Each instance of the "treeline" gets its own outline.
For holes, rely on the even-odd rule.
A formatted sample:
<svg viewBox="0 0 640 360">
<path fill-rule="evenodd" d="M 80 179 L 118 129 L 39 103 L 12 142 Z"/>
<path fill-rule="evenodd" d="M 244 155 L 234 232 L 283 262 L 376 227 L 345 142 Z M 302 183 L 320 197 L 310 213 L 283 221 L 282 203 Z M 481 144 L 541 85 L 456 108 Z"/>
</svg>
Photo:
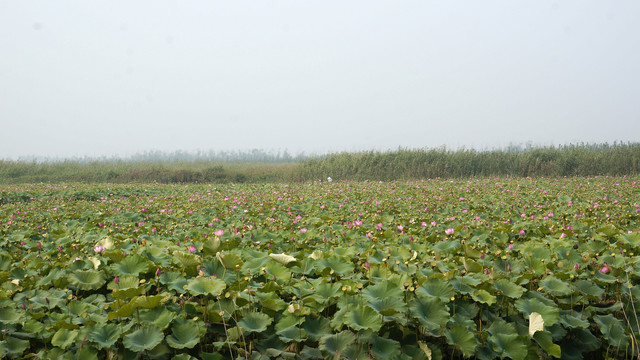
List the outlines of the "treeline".
<svg viewBox="0 0 640 360">
<path fill-rule="evenodd" d="M 290 162 L 215 162 L 202 160 L 192 161 L 172 159 L 161 161 L 112 160 L 39 162 L 35 161 L 0 161 L 0 183 L 78 182 L 141 183 L 155 182 L 164 183 L 189 183 L 300 182 L 324 179 L 330 176 L 337 180 L 381 180 L 385 181 L 433 178 L 452 178 L 496 176 L 539 177 L 610 175 L 631 175 L 640 173 L 640 143 L 611 144 L 589 144 L 543 147 L 511 147 L 505 150 L 478 151 L 474 150 L 418 149 L 402 149 L 384 152 L 372 151 L 349 153 L 338 153 L 301 159 Z M 150 155 L 148 159 L 156 159 Z"/>
</svg>

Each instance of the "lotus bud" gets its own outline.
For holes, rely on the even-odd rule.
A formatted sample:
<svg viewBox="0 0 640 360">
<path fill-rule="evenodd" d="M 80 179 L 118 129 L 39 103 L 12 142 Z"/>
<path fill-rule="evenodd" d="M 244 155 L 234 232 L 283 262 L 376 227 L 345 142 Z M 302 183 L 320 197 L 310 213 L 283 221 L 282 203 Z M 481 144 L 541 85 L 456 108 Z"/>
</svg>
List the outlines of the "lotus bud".
<svg viewBox="0 0 640 360">
<path fill-rule="evenodd" d="M 114 282 L 115 284 L 119 284 L 119 277 L 117 276 L 114 277 Z"/>
<path fill-rule="evenodd" d="M 156 278 L 157 277 L 160 276 L 161 272 L 161 269 L 158 267 L 155 273 Z"/>
</svg>

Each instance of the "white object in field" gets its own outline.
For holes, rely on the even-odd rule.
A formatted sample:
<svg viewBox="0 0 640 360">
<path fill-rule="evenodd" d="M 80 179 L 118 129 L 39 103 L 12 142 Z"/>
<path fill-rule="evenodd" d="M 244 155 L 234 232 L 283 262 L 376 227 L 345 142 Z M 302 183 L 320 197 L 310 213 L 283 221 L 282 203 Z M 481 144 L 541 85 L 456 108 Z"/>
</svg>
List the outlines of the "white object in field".
<svg viewBox="0 0 640 360">
<path fill-rule="evenodd" d="M 328 182 L 332 182 L 332 178 L 330 177 L 328 177 L 327 180 Z"/>
</svg>

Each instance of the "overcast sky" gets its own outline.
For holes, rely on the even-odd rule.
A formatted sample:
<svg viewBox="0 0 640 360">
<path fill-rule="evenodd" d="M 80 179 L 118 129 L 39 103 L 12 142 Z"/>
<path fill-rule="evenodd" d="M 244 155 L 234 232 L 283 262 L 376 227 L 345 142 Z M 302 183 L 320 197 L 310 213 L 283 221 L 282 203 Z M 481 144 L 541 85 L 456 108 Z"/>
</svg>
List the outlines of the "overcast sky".
<svg viewBox="0 0 640 360">
<path fill-rule="evenodd" d="M 260 149 L 310 153 L 407 148 L 498 148 L 513 144 L 551 145 L 584 142 L 640 141 L 640 0 L 594 1 L 382 1 L 362 0 L 336 1 L 1 1 L 0 6 L 0 159 L 16 159 L 27 156 L 69 157 L 80 156 L 125 156 L 151 150 L 207 151 Z"/>
</svg>

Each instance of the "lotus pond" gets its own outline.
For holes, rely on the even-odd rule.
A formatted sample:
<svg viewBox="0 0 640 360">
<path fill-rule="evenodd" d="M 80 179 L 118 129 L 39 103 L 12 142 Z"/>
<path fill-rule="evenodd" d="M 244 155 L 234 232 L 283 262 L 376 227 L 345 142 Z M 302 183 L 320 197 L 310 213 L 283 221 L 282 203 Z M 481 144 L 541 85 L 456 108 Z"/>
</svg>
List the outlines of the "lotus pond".
<svg viewBox="0 0 640 360">
<path fill-rule="evenodd" d="M 640 177 L 594 177 L 548 179 L 498 178 L 401 182 L 320 182 L 303 184 L 215 185 L 25 185 L 0 187 L 0 357 L 82 359 L 263 359 L 382 358 L 386 359 L 495 358 L 638 358 L 638 312 L 640 305 Z"/>
</svg>

